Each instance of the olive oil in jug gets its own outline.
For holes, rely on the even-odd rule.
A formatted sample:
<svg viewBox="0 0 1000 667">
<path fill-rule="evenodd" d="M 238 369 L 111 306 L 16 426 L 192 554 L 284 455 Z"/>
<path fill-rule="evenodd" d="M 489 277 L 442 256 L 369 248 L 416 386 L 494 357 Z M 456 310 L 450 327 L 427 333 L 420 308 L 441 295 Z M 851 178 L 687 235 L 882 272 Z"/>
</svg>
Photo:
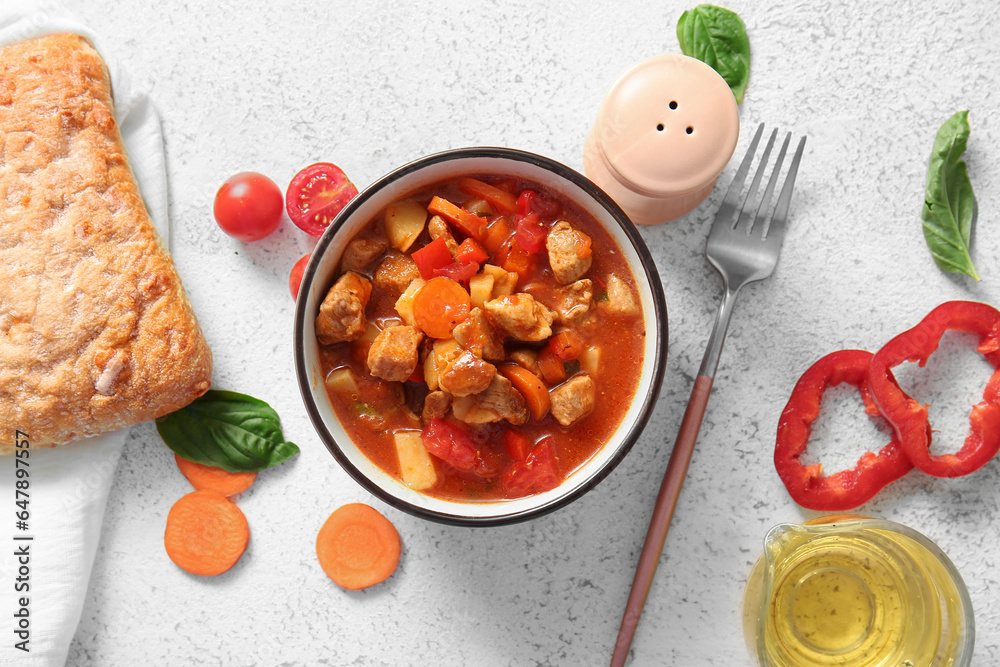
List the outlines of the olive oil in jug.
<svg viewBox="0 0 1000 667">
<path fill-rule="evenodd" d="M 920 533 L 891 522 L 844 515 L 819 524 L 801 526 L 790 524 L 774 527 L 765 540 L 765 554 L 751 575 L 744 602 L 744 621 L 748 646 L 761 665 L 788 667 L 830 666 L 853 667 L 916 667 L 968 665 L 974 641 L 974 623 L 969 596 L 959 575 L 945 554 Z"/>
</svg>

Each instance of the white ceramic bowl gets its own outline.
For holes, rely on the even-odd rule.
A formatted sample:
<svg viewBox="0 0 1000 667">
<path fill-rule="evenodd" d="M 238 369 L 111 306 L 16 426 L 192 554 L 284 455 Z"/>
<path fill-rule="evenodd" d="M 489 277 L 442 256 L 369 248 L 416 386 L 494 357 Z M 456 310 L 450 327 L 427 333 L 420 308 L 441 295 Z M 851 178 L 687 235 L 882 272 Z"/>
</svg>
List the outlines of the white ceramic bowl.
<svg viewBox="0 0 1000 667">
<path fill-rule="evenodd" d="M 609 474 L 633 446 L 653 411 L 663 377 L 667 346 L 667 316 L 662 287 L 649 250 L 622 210 L 597 186 L 577 172 L 557 162 L 535 154 L 504 148 L 465 148 L 434 154 L 417 160 L 395 170 L 358 194 L 332 223 L 317 244 L 304 273 L 295 312 L 294 346 L 297 377 L 304 403 L 319 436 L 334 457 L 357 482 L 386 503 L 423 518 L 458 525 L 499 525 L 530 519 L 563 506 L 584 494 Z M 459 502 L 440 499 L 414 491 L 376 466 L 358 448 L 341 425 L 326 392 L 313 321 L 332 281 L 346 243 L 387 205 L 417 188 L 464 174 L 492 174 L 517 177 L 536 182 L 573 200 L 601 223 L 619 245 L 635 276 L 645 317 L 646 330 L 644 360 L 637 390 L 623 421 L 602 449 L 555 489 L 528 498 L 483 502 Z"/>
</svg>

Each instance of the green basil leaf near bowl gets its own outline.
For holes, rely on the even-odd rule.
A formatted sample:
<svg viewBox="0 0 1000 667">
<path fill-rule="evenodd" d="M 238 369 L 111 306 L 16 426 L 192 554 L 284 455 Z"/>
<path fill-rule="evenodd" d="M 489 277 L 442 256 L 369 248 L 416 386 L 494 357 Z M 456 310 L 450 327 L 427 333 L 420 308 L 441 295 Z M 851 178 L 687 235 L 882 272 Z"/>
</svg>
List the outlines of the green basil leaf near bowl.
<svg viewBox="0 0 1000 667">
<path fill-rule="evenodd" d="M 975 199 L 966 164 L 961 158 L 966 149 L 970 133 L 967 111 L 958 111 L 939 128 L 935 139 L 927 173 L 925 199 L 921 215 L 925 239 L 936 264 L 943 270 L 967 275 L 978 281 L 980 277 L 971 259 L 971 234 L 975 210 Z"/>
<path fill-rule="evenodd" d="M 157 430 L 168 447 L 181 457 L 201 464 L 221 468 L 230 472 L 257 472 L 281 463 L 298 453 L 298 446 L 285 440 L 276 411 L 265 402 L 247 395 L 224 390 L 210 390 L 184 408 L 156 419 Z"/>
<path fill-rule="evenodd" d="M 744 23 L 736 13 L 728 9 L 710 4 L 702 4 L 682 13 L 677 25 L 677 35 L 682 53 L 703 61 L 717 71 L 730 86 L 738 103 L 742 103 L 750 74 L 750 46 Z"/>
</svg>

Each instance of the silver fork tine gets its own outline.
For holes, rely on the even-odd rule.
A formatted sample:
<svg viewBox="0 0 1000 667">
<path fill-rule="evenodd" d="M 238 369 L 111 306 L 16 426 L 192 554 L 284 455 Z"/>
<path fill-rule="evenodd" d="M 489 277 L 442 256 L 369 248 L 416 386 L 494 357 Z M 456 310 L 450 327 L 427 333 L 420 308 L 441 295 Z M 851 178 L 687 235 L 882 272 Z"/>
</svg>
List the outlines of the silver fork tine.
<svg viewBox="0 0 1000 667">
<path fill-rule="evenodd" d="M 742 161 L 727 191 L 719 210 L 716 215 L 716 221 L 727 220 L 736 210 L 736 205 L 751 165 L 765 125 L 761 123 L 758 127 L 747 150 L 746 155 Z"/>
<path fill-rule="evenodd" d="M 760 184 L 766 170 L 767 170 L 768 164 L 777 133 L 777 129 L 773 129 L 771 133 L 762 156 L 750 187 L 746 194 L 741 208 L 739 217 L 734 225 L 734 229 L 745 229 L 745 234 L 750 234 L 753 229 L 749 226 L 753 221 L 752 205 L 753 201 L 760 189 Z"/>
<path fill-rule="evenodd" d="M 781 167 L 783 163 L 791 137 L 790 131 L 786 135 L 778 154 L 770 179 L 758 205 L 755 216 L 753 230 L 759 231 L 759 235 L 763 238 L 767 237 L 770 226 L 765 219 L 769 204 L 778 180 Z"/>
<path fill-rule="evenodd" d="M 776 229 L 779 241 L 783 233 L 795 181 L 800 161 L 803 154 L 806 137 L 802 136 L 799 141 L 790 166 L 787 175 L 772 216 L 770 224 L 770 229 Z"/>
</svg>

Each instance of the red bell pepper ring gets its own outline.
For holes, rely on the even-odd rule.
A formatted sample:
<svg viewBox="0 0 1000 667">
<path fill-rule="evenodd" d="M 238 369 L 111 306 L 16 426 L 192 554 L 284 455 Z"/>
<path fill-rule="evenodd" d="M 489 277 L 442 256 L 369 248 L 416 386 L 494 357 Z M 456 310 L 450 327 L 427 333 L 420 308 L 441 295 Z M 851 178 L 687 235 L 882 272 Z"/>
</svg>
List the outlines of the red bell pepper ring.
<svg viewBox="0 0 1000 667">
<path fill-rule="evenodd" d="M 825 511 L 842 511 L 856 508 L 874 497 L 879 491 L 911 470 L 914 466 L 906 457 L 896 435 L 876 453 L 864 452 L 854 468 L 824 476 L 822 464 L 803 465 L 799 459 L 806 449 L 811 433 L 811 428 L 819 413 L 821 398 L 827 387 L 835 386 L 845 382 L 857 388 L 865 405 L 865 412 L 872 416 L 881 415 L 869 392 L 867 380 L 872 353 L 862 350 L 841 350 L 827 355 L 816 362 L 803 374 L 795 386 L 779 421 L 774 458 L 775 468 L 792 498 L 804 508 Z"/>
<path fill-rule="evenodd" d="M 977 350 L 995 369 L 1000 368 L 1000 311 L 986 304 L 963 301 L 949 301 L 935 308 L 916 326 L 892 339 L 874 355 L 869 370 L 869 380 L 874 400 L 898 437 L 906 454 L 916 467 L 927 474 L 939 477 L 954 477 L 969 474 L 986 464 L 1000 449 L 1000 370 L 994 373 L 984 390 L 983 401 L 973 407 L 970 416 L 970 429 L 962 447 L 955 454 L 931 455 L 930 448 L 932 438 L 927 407 L 919 404 L 901 390 L 891 370 L 905 361 L 917 361 L 922 368 L 938 345 L 945 331 L 952 330 L 979 334 Z"/>
</svg>

